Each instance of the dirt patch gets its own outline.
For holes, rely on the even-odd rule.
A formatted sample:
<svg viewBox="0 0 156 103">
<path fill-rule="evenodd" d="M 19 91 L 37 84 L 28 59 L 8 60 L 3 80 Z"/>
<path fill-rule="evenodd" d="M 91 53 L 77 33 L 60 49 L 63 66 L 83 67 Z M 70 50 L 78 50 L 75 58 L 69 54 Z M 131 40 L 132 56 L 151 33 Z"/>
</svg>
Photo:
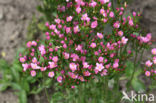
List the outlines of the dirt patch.
<svg viewBox="0 0 156 103">
<path fill-rule="evenodd" d="M 10 62 L 12 61 L 16 53 L 17 48 L 19 48 L 24 42 L 26 40 L 27 28 L 30 22 L 32 17 L 34 14 L 38 15 L 36 8 L 36 7 L 39 3 L 39 0 L 0 0 L 0 53 L 6 54 L 5 59 Z"/>
<path fill-rule="evenodd" d="M 12 62 L 13 59 L 16 54 L 16 50 L 25 43 L 27 31 L 27 28 L 34 14 L 39 15 L 39 14 L 36 9 L 36 7 L 39 3 L 39 0 L 0 0 L 0 57 L 1 59 L 2 55 L 6 57 L 4 57 L 8 62 Z M 0 92 L 0 103 L 18 103 L 18 99 L 16 95 L 10 90 L 8 90 L 4 92 Z"/>
</svg>

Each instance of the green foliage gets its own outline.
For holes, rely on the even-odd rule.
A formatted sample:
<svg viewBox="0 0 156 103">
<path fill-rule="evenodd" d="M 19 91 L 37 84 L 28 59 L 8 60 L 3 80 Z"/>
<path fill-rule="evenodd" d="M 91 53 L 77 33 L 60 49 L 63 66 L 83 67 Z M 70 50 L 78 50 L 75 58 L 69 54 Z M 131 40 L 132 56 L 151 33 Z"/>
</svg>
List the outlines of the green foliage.
<svg viewBox="0 0 156 103">
<path fill-rule="evenodd" d="M 63 100 L 63 103 L 113 103 L 117 102 L 119 103 L 122 96 L 121 92 L 117 90 L 119 88 L 115 88 L 113 89 L 109 88 L 107 82 L 108 78 L 103 78 L 105 79 L 97 80 L 92 80 L 88 83 L 84 84 L 80 84 L 79 86 L 72 89 L 73 88 L 66 88 L 64 91 L 62 88 L 60 92 L 60 90 L 53 93 L 55 94 L 52 95 L 51 102 L 52 103 L 62 103 Z M 117 93 L 114 93 L 115 92 Z M 117 94 L 119 95 L 116 95 Z"/>
<path fill-rule="evenodd" d="M 125 71 L 126 73 L 125 74 L 128 80 L 129 80 L 127 84 L 127 87 L 130 87 L 130 84 L 132 86 L 134 90 L 138 92 L 139 91 L 145 91 L 145 86 L 139 78 L 139 77 L 142 73 L 141 68 L 137 66 L 134 65 L 134 63 L 129 61 L 130 62 L 125 63 L 127 64 L 127 67 Z M 133 71 L 135 70 L 134 74 L 133 74 Z M 132 74 L 133 76 L 134 75 L 133 77 L 132 79 Z"/>
<path fill-rule="evenodd" d="M 27 33 L 27 39 L 26 37 L 27 41 L 28 41 L 36 39 L 43 39 L 41 38 L 45 36 L 42 34 L 42 33 L 46 31 L 48 29 L 44 26 L 44 22 L 47 21 L 43 18 L 42 17 L 38 18 L 35 16 L 33 16 L 31 21 L 28 27 L 27 28 L 28 32 Z"/>
<path fill-rule="evenodd" d="M 59 0 L 55 1 L 57 0 L 41 0 L 42 2 L 42 4 L 37 7 L 37 10 L 44 14 L 45 19 L 49 21 L 50 22 L 52 22 L 54 17 L 56 17 L 57 13 L 58 13 L 57 10 L 57 5 L 61 5 L 67 1 L 63 0 L 65 1 Z"/>
</svg>

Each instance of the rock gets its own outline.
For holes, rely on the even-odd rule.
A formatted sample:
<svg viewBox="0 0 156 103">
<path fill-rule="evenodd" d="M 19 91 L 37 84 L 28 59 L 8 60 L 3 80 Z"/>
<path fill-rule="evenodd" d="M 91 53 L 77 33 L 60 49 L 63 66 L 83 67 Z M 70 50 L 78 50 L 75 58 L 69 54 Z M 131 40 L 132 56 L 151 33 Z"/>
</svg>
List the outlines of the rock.
<svg viewBox="0 0 156 103">
<path fill-rule="evenodd" d="M 0 7 L 0 20 L 2 20 L 4 16 L 4 14 L 3 7 Z"/>
<path fill-rule="evenodd" d="M 4 92 L 0 92 L 0 103 L 18 103 L 18 97 L 12 92 L 14 91 L 8 90 Z"/>
<path fill-rule="evenodd" d="M 12 0 L 0 0 L 0 4 L 7 4 L 12 2 Z"/>
<path fill-rule="evenodd" d="M 0 20 L 4 19 L 2 18 L 4 17 L 3 12 L 0 12 Z"/>
<path fill-rule="evenodd" d="M 10 36 L 10 40 L 16 40 L 17 36 L 18 38 L 19 32 L 20 31 L 15 31 L 15 33 L 14 33 Z"/>
</svg>

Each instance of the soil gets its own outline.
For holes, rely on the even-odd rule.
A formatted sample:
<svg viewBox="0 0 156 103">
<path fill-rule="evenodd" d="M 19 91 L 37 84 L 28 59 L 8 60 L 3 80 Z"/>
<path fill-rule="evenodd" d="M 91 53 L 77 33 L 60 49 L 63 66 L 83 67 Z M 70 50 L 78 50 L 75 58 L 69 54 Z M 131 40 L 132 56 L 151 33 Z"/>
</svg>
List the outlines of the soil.
<svg viewBox="0 0 156 103">
<path fill-rule="evenodd" d="M 27 28 L 34 14 L 38 15 L 37 12 L 36 7 L 39 3 L 39 0 L 0 0 L 0 52 L 5 58 L 8 62 L 11 62 L 16 54 L 16 50 L 21 46 L 21 44 L 25 43 L 24 41 L 26 40 Z"/>
<path fill-rule="evenodd" d="M 0 58 L 4 58 L 5 59 L 9 62 L 12 62 L 13 59 L 16 54 L 16 50 L 20 47 L 21 47 L 23 43 L 25 43 L 27 32 L 27 28 L 31 20 L 33 15 L 39 15 L 39 14 L 36 9 L 36 7 L 39 3 L 39 0 L 0 0 Z M 0 93 L 0 103 L 18 103 L 18 99 L 16 95 L 14 94 L 12 90 L 7 90 L 7 91 Z"/>
<path fill-rule="evenodd" d="M 21 47 L 23 43 L 25 43 L 27 32 L 27 28 L 31 20 L 33 15 L 39 15 L 37 11 L 36 12 L 36 7 L 39 3 L 39 0 L 0 0 L 0 58 L 4 58 L 5 59 L 9 62 L 12 62 L 13 59 L 16 54 L 16 50 L 20 47 Z M 154 39 L 156 40 L 156 0 L 133 0 L 132 4 L 128 7 L 130 7 L 129 11 L 131 11 L 135 10 L 140 11 L 143 17 L 141 21 L 142 26 L 148 31 L 152 33 Z M 7 90 L 7 91 L 0 93 L 0 103 L 18 103 L 18 100 L 16 94 L 15 96 L 12 90 Z M 32 103 L 38 103 L 40 99 L 40 97 L 39 96 L 35 96 L 36 100 L 39 100 L 38 101 Z M 156 47 L 156 41 L 155 41 L 152 46 L 152 47 Z M 145 56 L 143 57 L 147 59 L 150 56 L 148 55 L 143 55 Z M 150 52 L 146 52 L 146 54 L 148 53 Z"/>
</svg>

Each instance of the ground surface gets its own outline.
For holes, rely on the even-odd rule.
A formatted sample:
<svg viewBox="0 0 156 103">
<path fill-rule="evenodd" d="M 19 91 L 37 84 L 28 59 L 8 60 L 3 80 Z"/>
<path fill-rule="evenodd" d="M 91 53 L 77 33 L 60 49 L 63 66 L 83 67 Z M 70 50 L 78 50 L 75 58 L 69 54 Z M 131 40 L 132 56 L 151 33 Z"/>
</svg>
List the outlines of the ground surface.
<svg viewBox="0 0 156 103">
<path fill-rule="evenodd" d="M 27 31 L 27 27 L 32 18 L 33 14 L 36 14 L 36 6 L 38 5 L 38 1 L 36 0 L 0 0 L 0 54 L 4 55 L 4 51 L 6 54 L 5 59 L 10 62 L 12 61 L 14 56 L 15 56 L 17 48 L 19 48 L 25 40 Z M 143 16 L 143 18 L 141 21 L 143 27 L 147 29 L 147 31 L 151 32 L 153 36 L 155 39 L 156 40 L 156 0 L 134 0 L 134 1 L 131 5 L 131 10 L 136 10 L 141 12 Z M 17 103 L 17 98 L 10 90 L 3 93 L 0 93 L 0 103 Z M 155 42 L 153 46 L 154 47 L 156 47 L 156 42 Z M 37 95 L 35 98 L 39 99 L 39 97 Z M 1 58 L 2 56 L 0 55 L 0 56 Z"/>
<path fill-rule="evenodd" d="M 37 0 L 0 0 L 0 57 L 2 57 L 1 54 L 6 55 L 5 58 L 7 61 L 11 62 L 16 54 L 17 47 L 18 48 L 19 48 L 25 40 L 27 31 L 27 27 L 29 24 L 33 15 L 35 14 L 37 15 L 36 11 L 36 7 L 38 4 Z M 18 103 L 17 98 L 13 93 L 13 92 L 9 90 L 3 93 L 0 93 L 0 103 Z M 4 54 L 5 53 L 7 54 Z"/>
</svg>

